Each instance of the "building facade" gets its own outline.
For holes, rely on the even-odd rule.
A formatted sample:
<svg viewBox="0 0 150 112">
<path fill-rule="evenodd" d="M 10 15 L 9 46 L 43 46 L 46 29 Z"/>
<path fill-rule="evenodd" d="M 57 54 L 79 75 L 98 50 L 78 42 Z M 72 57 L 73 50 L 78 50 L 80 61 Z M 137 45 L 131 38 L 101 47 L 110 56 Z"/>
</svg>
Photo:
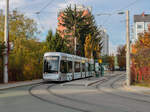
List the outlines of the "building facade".
<svg viewBox="0 0 150 112">
<path fill-rule="evenodd" d="M 141 15 L 134 15 L 134 26 L 133 31 L 134 33 L 133 38 L 133 42 L 134 42 L 138 39 L 138 35 L 141 33 L 144 33 L 144 31 L 148 31 L 148 28 L 150 24 L 150 14 L 144 14 L 144 13 Z"/>
<path fill-rule="evenodd" d="M 105 55 L 109 55 L 109 37 L 105 29 L 102 30 L 102 34 L 103 38 L 102 36 L 103 47 L 101 51 L 101 55 L 104 56 Z"/>
</svg>

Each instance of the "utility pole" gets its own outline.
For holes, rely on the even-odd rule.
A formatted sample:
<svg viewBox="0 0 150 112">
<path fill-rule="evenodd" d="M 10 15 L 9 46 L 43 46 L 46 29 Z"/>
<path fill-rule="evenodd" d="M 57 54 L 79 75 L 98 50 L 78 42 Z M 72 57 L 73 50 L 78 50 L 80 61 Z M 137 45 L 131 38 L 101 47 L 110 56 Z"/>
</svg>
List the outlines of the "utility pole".
<svg viewBox="0 0 150 112">
<path fill-rule="evenodd" d="M 131 82 L 130 68 L 130 32 L 129 28 L 130 30 L 129 21 L 129 12 L 127 9 L 126 14 L 126 45 L 127 43 L 126 47 L 127 45 L 126 52 L 126 73 L 127 77 L 126 78 L 126 82 L 127 86 L 130 86 Z"/>
<path fill-rule="evenodd" d="M 9 0 L 6 0 L 6 4 L 5 15 L 5 24 L 4 29 L 5 27 L 4 35 L 5 49 L 4 48 L 3 58 L 3 62 L 4 66 L 3 64 L 4 68 L 3 71 L 4 79 L 4 83 L 8 83 L 8 53 L 9 39 L 9 27 L 8 23 L 9 25 L 8 21 L 9 17 L 8 19 L 9 13 Z"/>
</svg>

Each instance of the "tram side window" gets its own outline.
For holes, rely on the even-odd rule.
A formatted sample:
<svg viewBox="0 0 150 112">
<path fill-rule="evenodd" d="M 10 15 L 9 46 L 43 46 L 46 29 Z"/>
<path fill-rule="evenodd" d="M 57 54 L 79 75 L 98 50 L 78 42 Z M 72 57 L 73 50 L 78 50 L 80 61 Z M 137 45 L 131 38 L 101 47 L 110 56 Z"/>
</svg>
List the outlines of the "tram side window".
<svg viewBox="0 0 150 112">
<path fill-rule="evenodd" d="M 90 64 L 88 62 L 88 71 L 92 71 L 90 69 Z"/>
<path fill-rule="evenodd" d="M 68 69 L 67 71 L 68 68 L 67 63 L 67 61 L 62 60 L 60 64 L 60 72 L 63 73 L 67 73 Z"/>
<path fill-rule="evenodd" d="M 72 73 L 72 61 L 68 61 L 68 72 L 71 73 Z"/>
<path fill-rule="evenodd" d="M 90 64 L 90 71 L 94 71 L 94 64 Z"/>
<path fill-rule="evenodd" d="M 86 64 L 82 63 L 82 72 L 85 72 L 85 65 Z"/>
<path fill-rule="evenodd" d="M 88 69 L 88 63 L 86 63 L 85 66 L 85 70 L 87 73 Z"/>
<path fill-rule="evenodd" d="M 75 62 L 75 72 L 80 72 L 80 62 Z"/>
</svg>

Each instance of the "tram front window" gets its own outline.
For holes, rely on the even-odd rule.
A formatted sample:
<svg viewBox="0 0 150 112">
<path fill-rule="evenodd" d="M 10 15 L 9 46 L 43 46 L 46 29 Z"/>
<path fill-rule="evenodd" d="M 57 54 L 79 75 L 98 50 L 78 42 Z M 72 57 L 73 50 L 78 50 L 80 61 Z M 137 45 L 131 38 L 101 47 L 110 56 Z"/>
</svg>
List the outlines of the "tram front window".
<svg viewBox="0 0 150 112">
<path fill-rule="evenodd" d="M 44 73 L 57 73 L 58 72 L 59 58 L 60 57 L 54 56 L 48 56 L 50 57 L 46 57 L 44 60 Z"/>
</svg>

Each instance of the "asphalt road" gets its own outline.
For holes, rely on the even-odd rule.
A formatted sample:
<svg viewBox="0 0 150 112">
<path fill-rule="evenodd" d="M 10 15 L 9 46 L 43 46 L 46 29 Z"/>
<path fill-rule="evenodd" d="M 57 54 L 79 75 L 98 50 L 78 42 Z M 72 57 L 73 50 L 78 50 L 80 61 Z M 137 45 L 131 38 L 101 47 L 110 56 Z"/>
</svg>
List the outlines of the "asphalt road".
<svg viewBox="0 0 150 112">
<path fill-rule="evenodd" d="M 149 112 L 150 110 L 150 96 L 136 93 L 131 93 L 127 91 L 122 88 L 122 83 L 125 79 L 125 75 L 115 75 L 113 76 L 106 76 L 107 80 L 102 80 L 98 83 L 89 87 L 84 87 L 86 86 L 76 84 L 72 85 L 73 84 L 69 84 L 62 86 L 62 84 L 60 83 L 43 83 L 35 85 L 22 87 L 14 88 L 0 91 L 0 112 Z"/>
</svg>

